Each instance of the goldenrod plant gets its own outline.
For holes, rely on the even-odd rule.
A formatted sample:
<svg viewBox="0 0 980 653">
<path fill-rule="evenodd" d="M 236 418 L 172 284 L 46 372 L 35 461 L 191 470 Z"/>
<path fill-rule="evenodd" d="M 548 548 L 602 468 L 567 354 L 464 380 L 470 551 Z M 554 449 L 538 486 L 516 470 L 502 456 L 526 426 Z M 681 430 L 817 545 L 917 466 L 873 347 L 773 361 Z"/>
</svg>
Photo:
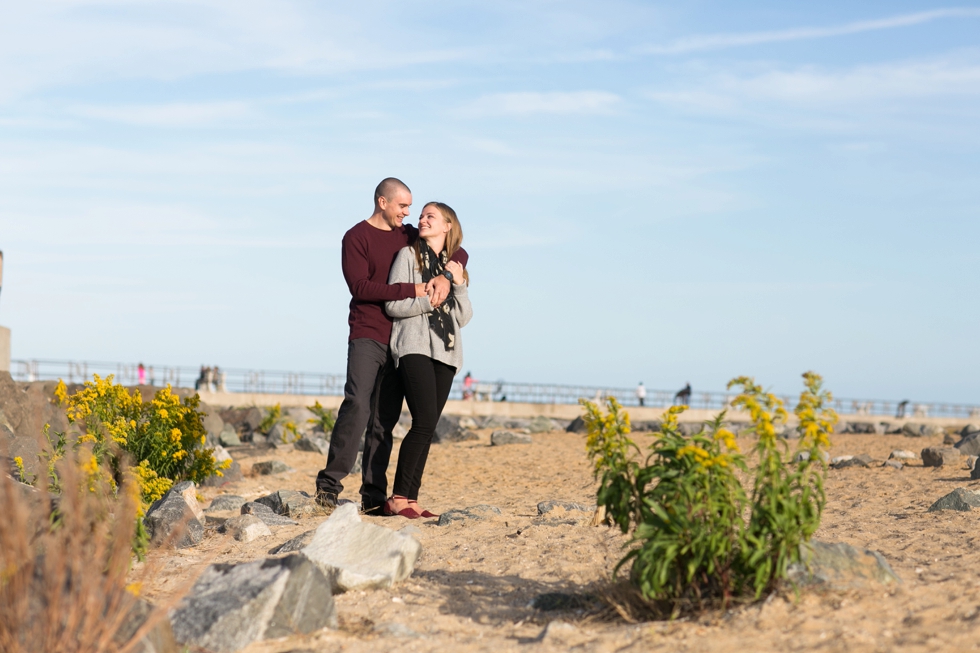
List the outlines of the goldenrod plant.
<svg viewBox="0 0 980 653">
<path fill-rule="evenodd" d="M 283 418 L 281 404 L 278 404 L 268 409 L 266 415 L 259 424 L 258 431 L 268 436 L 276 424 L 281 424 L 284 430 L 281 439 L 283 443 L 294 442 L 300 438 L 298 427 L 294 421 L 288 418 Z"/>
<path fill-rule="evenodd" d="M 615 570 L 632 561 L 630 579 L 647 600 L 668 602 L 675 608 L 682 604 L 720 600 L 723 605 L 742 595 L 757 598 L 784 578 L 788 564 L 800 560 L 801 547 L 818 528 L 825 498 L 823 493 L 824 455 L 837 417 L 829 407 L 831 395 L 822 389 L 820 376 L 808 372 L 797 410 L 800 436 L 795 450 L 810 452 L 794 469 L 787 442 L 777 437 L 777 430 L 788 418 L 781 402 L 746 377 L 735 378 L 729 386 L 741 386 L 742 392 L 731 404 L 748 412 L 751 423 L 747 431 L 755 436 L 753 492 L 748 496 L 738 477 L 749 473 L 749 459 L 740 451 L 733 432 L 725 426 L 725 411 L 706 424 L 704 430 L 688 438 L 679 433 L 678 417 L 687 407 L 672 407 L 663 415 L 661 431 L 645 452 L 630 437 L 629 417 L 614 397 L 608 400 L 606 412 L 591 402 L 583 401 L 588 434 L 586 446 L 599 484 L 597 503 L 605 508 L 607 517 L 625 533 L 632 533 L 630 549 Z"/>
<path fill-rule="evenodd" d="M 324 408 L 318 400 L 311 406 L 306 407 L 317 417 L 307 421 L 310 423 L 319 426 L 324 433 L 329 435 L 332 431 L 335 424 L 336 418 L 332 410 Z"/>
<path fill-rule="evenodd" d="M 96 465 L 109 473 L 109 483 L 118 481 L 123 451 L 131 457 L 144 504 L 158 500 L 176 481 L 189 480 L 199 483 L 229 467 L 230 461 L 216 462 L 213 448 L 205 448 L 206 431 L 203 425 L 203 414 L 199 411 L 200 399 L 196 394 L 181 400 L 168 386 L 158 391 L 150 402 L 144 402 L 138 390 L 129 391 L 123 385 L 115 384 L 112 374 L 104 379 L 96 375 L 79 390 L 70 396 L 62 380 L 55 389 L 55 397 L 65 406 L 69 424 L 78 426 L 82 431 L 72 446 L 89 445 Z M 64 434 L 60 434 L 51 448 L 49 470 L 64 451 L 66 440 Z"/>
</svg>

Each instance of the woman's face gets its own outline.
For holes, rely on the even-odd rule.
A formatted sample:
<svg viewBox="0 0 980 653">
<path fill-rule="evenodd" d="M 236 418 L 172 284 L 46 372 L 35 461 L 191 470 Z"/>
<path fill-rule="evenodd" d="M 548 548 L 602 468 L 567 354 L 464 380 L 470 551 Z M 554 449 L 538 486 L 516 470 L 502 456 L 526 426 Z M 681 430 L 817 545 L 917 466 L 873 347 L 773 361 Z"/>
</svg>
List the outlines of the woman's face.
<svg viewBox="0 0 980 653">
<path fill-rule="evenodd" d="M 419 233 L 423 238 L 436 235 L 448 233 L 451 227 L 450 223 L 446 220 L 435 206 L 425 206 L 419 219 Z"/>
</svg>

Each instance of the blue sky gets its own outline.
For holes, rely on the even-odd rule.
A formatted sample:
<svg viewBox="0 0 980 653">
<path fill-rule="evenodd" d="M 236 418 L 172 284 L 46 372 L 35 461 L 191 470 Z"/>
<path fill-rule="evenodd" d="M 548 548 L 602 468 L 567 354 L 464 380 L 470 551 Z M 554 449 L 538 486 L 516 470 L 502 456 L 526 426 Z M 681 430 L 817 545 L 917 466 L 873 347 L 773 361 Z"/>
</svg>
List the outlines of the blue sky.
<svg viewBox="0 0 980 653">
<path fill-rule="evenodd" d="M 980 4 L 721 2 L 371 2 L 333 9 L 334 3 L 242 1 L 234 2 L 8 2 L 0 12 L 0 246 L 6 258 L 0 321 L 13 329 L 13 357 L 134 361 L 337 372 L 345 369 L 347 291 L 340 274 L 339 245 L 343 231 L 370 214 L 373 188 L 383 176 L 399 176 L 415 191 L 414 218 L 427 200 L 447 201 L 460 215 L 470 260 L 475 318 L 464 334 L 467 367 L 479 378 L 671 388 L 721 389 L 729 378 L 746 373 L 783 393 L 797 389 L 799 373 L 814 368 L 840 396 L 980 402 L 980 296 L 976 271 L 980 262 Z"/>
</svg>

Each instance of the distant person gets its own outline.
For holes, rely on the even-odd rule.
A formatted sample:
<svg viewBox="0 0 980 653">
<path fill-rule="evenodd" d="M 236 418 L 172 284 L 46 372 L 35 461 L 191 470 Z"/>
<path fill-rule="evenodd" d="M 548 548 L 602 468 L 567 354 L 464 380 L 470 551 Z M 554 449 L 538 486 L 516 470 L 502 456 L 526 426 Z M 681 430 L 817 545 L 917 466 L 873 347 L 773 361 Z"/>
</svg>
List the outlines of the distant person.
<svg viewBox="0 0 980 653">
<path fill-rule="evenodd" d="M 464 378 L 463 383 L 463 400 L 470 400 L 474 398 L 473 388 L 475 381 L 472 376 L 471 372 L 467 372 Z"/>
<path fill-rule="evenodd" d="M 155 382 L 155 374 L 153 366 L 148 366 L 148 377 L 149 381 L 148 382 L 151 387 L 155 387 L 156 383 Z"/>
<path fill-rule="evenodd" d="M 403 224 L 412 203 L 411 191 L 401 180 L 386 177 L 375 189 L 373 214 L 346 232 L 342 241 L 341 258 L 344 277 L 352 296 L 348 321 L 350 327 L 344 400 L 339 409 L 332 435 L 325 468 L 318 473 L 316 480 L 316 502 L 328 508 L 348 501 L 338 498 L 343 489 L 342 481 L 351 471 L 356 461 L 362 434 L 364 439 L 362 459 L 361 508 L 366 513 L 381 514 L 388 497 L 386 473 L 392 448 L 392 431 L 400 416 L 404 395 L 401 379 L 395 369 L 389 349 L 393 322 L 384 309 L 384 302 L 426 297 L 434 309 L 442 305 L 450 293 L 452 282 L 444 275 L 435 276 L 426 283 L 388 284 L 389 272 L 398 253 L 417 239 L 418 232 L 413 226 Z M 461 249 L 449 258 L 465 266 L 468 259 L 465 251 Z"/>
<path fill-rule="evenodd" d="M 902 419 L 906 417 L 906 412 L 908 404 L 910 403 L 909 400 L 904 400 L 899 403 L 897 407 L 896 418 L 898 419 Z"/>
<path fill-rule="evenodd" d="M 204 390 L 206 386 L 207 378 L 206 369 L 204 365 L 201 365 L 199 376 L 195 383 L 195 390 L 198 391 Z"/>
<path fill-rule="evenodd" d="M 216 382 L 215 374 L 216 368 L 208 366 L 206 369 L 206 384 L 208 392 L 215 392 L 216 388 Z"/>
<path fill-rule="evenodd" d="M 684 388 L 683 388 L 675 394 L 674 401 L 675 405 L 681 405 L 688 406 L 690 403 L 690 399 L 692 390 L 690 383 L 687 383 Z"/>
<path fill-rule="evenodd" d="M 146 385 L 146 368 L 142 362 L 138 364 L 138 385 L 142 386 Z"/>
<path fill-rule="evenodd" d="M 645 406 L 646 390 L 642 381 L 638 385 L 636 389 L 636 395 L 638 402 L 639 406 L 641 407 Z"/>
<path fill-rule="evenodd" d="M 226 392 L 226 384 L 227 376 L 226 372 L 217 367 L 215 369 L 216 374 L 217 388 L 217 392 Z"/>
</svg>

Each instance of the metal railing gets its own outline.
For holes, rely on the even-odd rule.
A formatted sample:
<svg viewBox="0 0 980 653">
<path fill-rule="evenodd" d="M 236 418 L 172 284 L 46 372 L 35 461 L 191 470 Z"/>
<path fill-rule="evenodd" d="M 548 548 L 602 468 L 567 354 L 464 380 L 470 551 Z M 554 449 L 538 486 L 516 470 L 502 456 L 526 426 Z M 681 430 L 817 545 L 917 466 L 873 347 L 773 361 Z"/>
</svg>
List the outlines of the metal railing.
<svg viewBox="0 0 980 653">
<path fill-rule="evenodd" d="M 456 377 L 450 399 L 472 398 L 477 401 L 499 401 L 565 404 L 577 403 L 580 398 L 599 400 L 614 396 L 625 406 L 639 406 L 635 388 L 625 388 L 552 384 L 474 381 L 467 387 L 463 378 Z M 343 394 L 344 375 L 317 373 L 221 368 L 212 378 L 211 389 L 235 392 L 339 396 Z M 138 364 L 82 361 L 12 360 L 11 373 L 16 381 L 63 380 L 67 383 L 81 383 L 96 374 L 103 376 L 114 375 L 116 382 L 134 386 L 139 382 Z M 145 365 L 145 382 L 150 385 L 195 388 L 202 372 L 199 367 L 185 366 Z M 980 419 L 980 405 L 907 401 L 904 412 L 905 417 L 947 417 Z M 897 415 L 901 401 L 836 398 L 832 405 L 839 414 L 852 416 L 873 415 Z M 692 409 L 722 410 L 729 407 L 737 393 L 709 392 L 692 392 L 686 403 Z M 674 404 L 676 393 L 672 391 L 647 389 L 644 405 L 650 407 L 667 407 Z M 789 409 L 796 405 L 796 395 L 779 395 Z"/>
</svg>

